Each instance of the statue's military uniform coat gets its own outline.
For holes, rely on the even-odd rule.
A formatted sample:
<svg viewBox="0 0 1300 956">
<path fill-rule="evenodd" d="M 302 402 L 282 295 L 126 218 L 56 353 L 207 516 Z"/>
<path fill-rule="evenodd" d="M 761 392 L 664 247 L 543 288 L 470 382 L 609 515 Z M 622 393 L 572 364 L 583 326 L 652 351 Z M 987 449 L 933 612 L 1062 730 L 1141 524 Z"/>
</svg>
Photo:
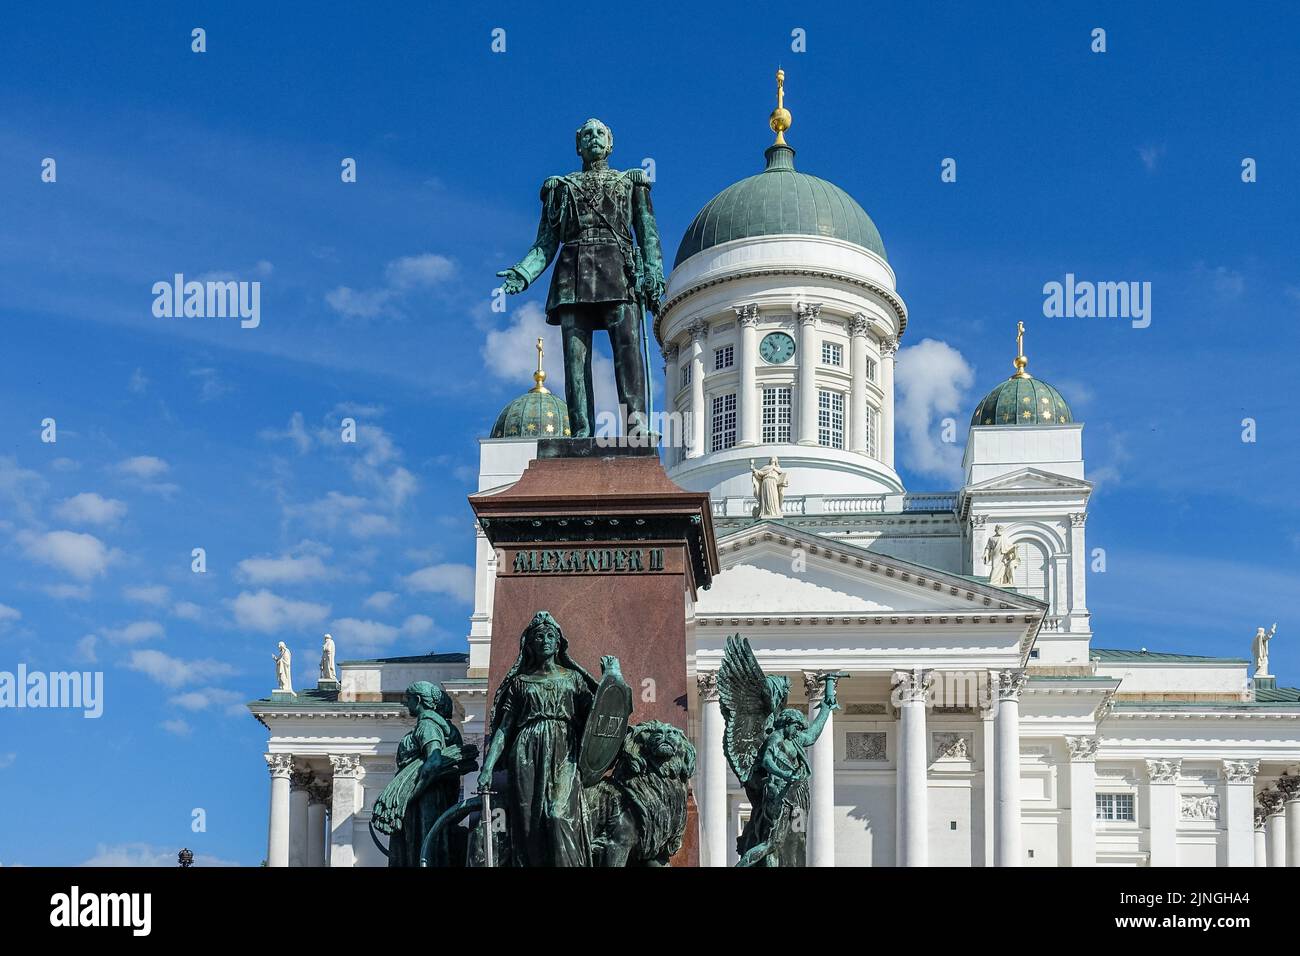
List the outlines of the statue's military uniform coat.
<svg viewBox="0 0 1300 956">
<path fill-rule="evenodd" d="M 574 306 L 634 302 L 637 292 L 636 256 L 638 249 L 645 274 L 662 276 L 662 252 L 650 198 L 650 182 L 641 169 L 622 171 L 598 168 L 546 179 L 541 189 L 542 215 L 534 245 L 515 268 L 530 285 L 557 255 L 546 307 L 549 323 L 559 324 L 558 310 Z"/>
</svg>

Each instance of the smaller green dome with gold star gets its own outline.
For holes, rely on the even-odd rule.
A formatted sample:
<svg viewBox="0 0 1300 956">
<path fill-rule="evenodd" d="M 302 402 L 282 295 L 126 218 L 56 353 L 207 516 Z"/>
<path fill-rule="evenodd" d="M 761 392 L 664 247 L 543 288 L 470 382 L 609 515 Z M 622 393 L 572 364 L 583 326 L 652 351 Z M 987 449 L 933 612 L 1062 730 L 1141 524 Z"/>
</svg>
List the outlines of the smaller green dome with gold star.
<svg viewBox="0 0 1300 956">
<path fill-rule="evenodd" d="M 994 388 L 977 406 L 971 420 L 971 426 L 1000 425 L 1059 425 L 1073 423 L 1072 412 L 1062 395 L 1050 384 L 1032 377 L 1025 369 L 1028 361 L 1023 351 L 1024 323 L 1018 324 L 1017 344 L 1019 353 L 1014 361 L 1016 371 L 1011 377 Z"/>
<path fill-rule="evenodd" d="M 513 400 L 501 411 L 491 431 L 490 438 L 553 438 L 570 437 L 571 433 L 567 404 L 543 385 L 547 375 L 542 368 L 543 346 L 540 337 L 536 345 L 538 356 L 533 388 Z"/>
</svg>

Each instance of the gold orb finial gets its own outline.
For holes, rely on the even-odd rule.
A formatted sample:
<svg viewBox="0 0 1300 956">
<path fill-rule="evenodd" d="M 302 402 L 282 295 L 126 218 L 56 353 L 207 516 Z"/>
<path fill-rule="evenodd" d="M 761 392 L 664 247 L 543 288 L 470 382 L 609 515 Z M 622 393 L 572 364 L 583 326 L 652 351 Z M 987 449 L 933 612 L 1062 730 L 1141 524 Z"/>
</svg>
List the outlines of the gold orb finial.
<svg viewBox="0 0 1300 956">
<path fill-rule="evenodd" d="M 1025 370 L 1028 360 L 1024 353 L 1023 344 L 1025 326 L 1022 320 L 1017 326 L 1017 355 L 1013 363 L 1016 369 L 1013 378 L 1022 378 L 1027 379 L 1033 377 Z"/>
<path fill-rule="evenodd" d="M 781 68 L 776 71 L 777 89 L 777 105 L 770 115 L 769 125 L 776 135 L 775 145 L 787 145 L 783 133 L 792 126 L 792 117 L 790 112 L 784 108 L 784 72 Z"/>
<path fill-rule="evenodd" d="M 546 378 L 546 374 L 542 367 L 542 362 L 544 353 L 543 340 L 540 336 L 536 341 L 537 361 L 537 368 L 533 376 L 535 383 L 534 387 L 530 391 L 534 393 L 549 393 L 549 390 L 545 387 L 544 382 Z"/>
</svg>

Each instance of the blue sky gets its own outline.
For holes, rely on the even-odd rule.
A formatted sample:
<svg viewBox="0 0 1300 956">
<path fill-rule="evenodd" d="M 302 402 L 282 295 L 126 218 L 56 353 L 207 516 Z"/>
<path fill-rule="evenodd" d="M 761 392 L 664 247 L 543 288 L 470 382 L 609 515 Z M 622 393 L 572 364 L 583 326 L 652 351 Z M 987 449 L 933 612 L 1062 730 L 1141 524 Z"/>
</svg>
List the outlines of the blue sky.
<svg viewBox="0 0 1300 956">
<path fill-rule="evenodd" d="M 860 200 L 880 229 L 911 315 L 900 363 L 900 468 L 910 491 L 952 489 L 951 449 L 936 444 L 938 422 L 949 414 L 964 425 L 979 397 L 1010 372 L 1016 320 L 1027 322 L 1030 370 L 1058 386 L 1084 422 L 1087 465 L 1098 485 L 1088 526 L 1089 546 L 1107 549 L 1107 572 L 1089 579 L 1097 645 L 1246 656 L 1254 626 L 1279 621 L 1274 672 L 1300 683 L 1298 447 L 1293 392 L 1300 282 L 1295 256 L 1300 54 L 1294 11 L 1280 4 L 1246 18 L 1227 5 L 1016 4 L 822 5 L 814 13 L 768 4 L 647 7 L 411 4 L 395 9 L 317 4 L 45 5 L 12 9 L 0 38 L 0 316 L 5 328 L 0 403 L 0 670 L 91 668 L 105 672 L 105 716 L 94 721 L 63 711 L 0 711 L 0 863 L 167 862 L 182 844 L 209 860 L 257 864 L 265 852 L 267 776 L 260 757 L 266 733 L 240 705 L 271 689 L 274 642 L 289 641 L 301 680 L 311 676 L 322 630 L 333 631 L 341 657 L 463 649 L 467 626 L 477 443 L 503 404 L 526 387 L 543 283 L 501 316 L 489 310 L 494 271 L 516 261 L 532 238 L 540 179 L 573 167 L 572 130 L 593 114 L 615 128 L 617 166 L 656 160 L 655 206 L 670 254 L 693 213 L 725 185 L 761 168 L 775 66 L 785 67 L 798 167 L 834 181 Z M 151 286 L 176 274 L 261 281 L 261 322 L 153 317 Z M 1070 273 L 1089 280 L 1152 282 L 1152 323 L 1042 317 L 1042 285 Z M 361 424 L 357 445 L 337 440 L 343 416 Z M 1091 29 L 1107 29 L 1107 53 L 1089 52 Z M 358 182 L 340 183 L 342 158 L 357 159 Z M 1242 158 L 1258 160 L 1258 183 L 1241 182 Z M 192 548 L 207 550 L 207 574 L 191 573 Z M 190 52 L 194 26 L 207 29 L 207 53 Z M 944 157 L 957 159 L 957 183 L 939 181 Z M 42 158 L 57 160 L 57 182 L 40 182 Z M 41 442 L 42 419 L 57 420 L 57 443 Z M 1258 441 L 1242 442 L 1242 418 L 1257 420 Z M 207 833 L 190 832 L 195 807 L 207 811 Z M 490 52 L 494 27 L 506 29 L 506 53 Z M 792 29 L 806 30 L 807 52 L 791 51 Z"/>
</svg>

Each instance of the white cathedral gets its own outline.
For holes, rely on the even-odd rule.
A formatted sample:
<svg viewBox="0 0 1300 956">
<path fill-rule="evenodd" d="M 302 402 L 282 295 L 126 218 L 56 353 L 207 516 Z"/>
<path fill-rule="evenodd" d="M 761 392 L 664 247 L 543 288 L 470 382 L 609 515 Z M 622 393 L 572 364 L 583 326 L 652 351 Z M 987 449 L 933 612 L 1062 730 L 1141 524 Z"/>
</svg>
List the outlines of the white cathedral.
<svg viewBox="0 0 1300 956">
<path fill-rule="evenodd" d="M 1300 690 L 1279 687 L 1267 668 L 1268 632 L 1258 631 L 1250 660 L 1113 649 L 1136 641 L 1116 634 L 1096 645 L 1088 602 L 1088 497 L 1082 425 L 1058 391 L 1030 373 L 1021 347 L 1011 374 L 973 409 L 959 489 L 909 493 L 895 469 L 893 365 L 909 317 L 877 228 L 856 200 L 830 182 L 799 171 L 783 135 L 791 116 L 778 104 L 764 170 L 724 189 L 697 214 L 680 243 L 654 333 L 662 349 L 667 410 L 689 422 L 685 443 L 662 451 L 669 476 L 686 490 L 709 492 L 722 570 L 687 611 L 688 661 L 696 679 L 689 720 L 699 757 L 695 787 L 703 865 L 733 866 L 736 839 L 751 809 L 724 759 L 716 678 L 726 634 L 745 634 L 766 672 L 789 674 L 815 712 L 825 672 L 843 672 L 837 710 L 813 749 L 807 863 L 812 866 L 1300 866 L 1300 705 Z M 401 699 L 412 680 L 438 680 L 453 697 L 466 741 L 482 744 L 493 617 L 494 553 L 480 528 L 468 653 L 340 662 L 337 683 L 251 702 L 250 710 L 269 731 L 270 808 L 268 866 L 385 866 L 369 831 L 370 807 L 394 772 L 397 743 L 412 724 Z M 479 494 L 510 488 L 536 454 L 538 437 L 565 434 L 568 410 L 544 385 L 540 365 L 535 387 L 509 404 L 480 448 Z M 754 470 L 776 458 L 777 494 L 758 497 Z"/>
</svg>

